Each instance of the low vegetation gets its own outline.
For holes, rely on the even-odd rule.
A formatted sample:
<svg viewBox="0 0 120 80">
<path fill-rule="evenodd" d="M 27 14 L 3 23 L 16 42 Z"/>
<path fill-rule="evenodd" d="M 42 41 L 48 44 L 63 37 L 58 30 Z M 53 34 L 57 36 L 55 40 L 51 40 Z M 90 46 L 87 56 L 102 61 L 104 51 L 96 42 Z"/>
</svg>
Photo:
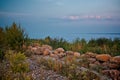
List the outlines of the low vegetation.
<svg viewBox="0 0 120 80">
<path fill-rule="evenodd" d="M 57 47 L 61 47 L 65 49 L 66 50 L 76 51 L 81 53 L 82 54 L 88 52 L 93 52 L 99 54 L 106 53 L 104 54 L 109 54 L 113 56 L 120 55 L 120 48 L 119 50 L 120 46 L 120 38 L 116 38 L 112 40 L 113 39 L 104 38 L 92 39 L 88 41 L 87 41 L 84 39 L 80 39 L 78 38 L 72 42 L 69 42 L 61 38 L 62 39 L 57 39 L 55 38 L 53 39 L 48 36 L 49 37 L 47 37 L 44 39 L 36 39 L 38 40 L 34 39 L 30 39 L 29 42 L 30 43 L 36 43 L 36 42 L 42 45 L 45 44 L 51 45 L 53 48 L 54 49 L 59 48 Z"/>
</svg>

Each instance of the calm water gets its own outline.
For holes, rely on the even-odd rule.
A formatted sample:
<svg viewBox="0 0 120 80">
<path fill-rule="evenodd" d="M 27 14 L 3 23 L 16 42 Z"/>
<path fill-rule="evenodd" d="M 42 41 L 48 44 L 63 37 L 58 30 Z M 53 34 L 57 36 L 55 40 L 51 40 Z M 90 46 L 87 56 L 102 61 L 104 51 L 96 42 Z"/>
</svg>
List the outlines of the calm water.
<svg viewBox="0 0 120 80">
<path fill-rule="evenodd" d="M 63 33 L 64 34 L 60 33 L 32 33 L 28 35 L 30 36 L 28 37 L 38 39 L 47 37 L 48 36 L 52 37 L 53 38 L 62 38 L 66 40 L 71 42 L 72 41 L 76 39 L 77 38 L 81 38 L 79 39 L 83 38 L 88 41 L 90 41 L 88 40 L 95 38 L 93 39 L 101 38 L 106 37 L 104 38 L 109 38 L 113 39 L 116 38 L 120 38 L 120 33 L 65 33 L 67 34 Z"/>
</svg>

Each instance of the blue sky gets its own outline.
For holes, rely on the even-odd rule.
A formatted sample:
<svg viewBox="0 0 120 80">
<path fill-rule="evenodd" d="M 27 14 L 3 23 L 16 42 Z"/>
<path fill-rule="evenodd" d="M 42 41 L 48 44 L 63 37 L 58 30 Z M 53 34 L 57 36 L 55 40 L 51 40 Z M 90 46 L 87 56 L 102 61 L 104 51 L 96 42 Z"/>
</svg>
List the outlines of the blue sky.
<svg viewBox="0 0 120 80">
<path fill-rule="evenodd" d="M 32 35 L 35 33 L 44 34 L 40 36 L 45 36 L 58 34 L 67 33 L 67 34 L 72 33 L 83 33 L 106 32 L 104 33 L 111 32 L 120 32 L 120 0 L 0 0 L 0 26 L 4 27 L 7 25 L 11 25 L 13 21 L 19 24 L 31 35 Z"/>
</svg>

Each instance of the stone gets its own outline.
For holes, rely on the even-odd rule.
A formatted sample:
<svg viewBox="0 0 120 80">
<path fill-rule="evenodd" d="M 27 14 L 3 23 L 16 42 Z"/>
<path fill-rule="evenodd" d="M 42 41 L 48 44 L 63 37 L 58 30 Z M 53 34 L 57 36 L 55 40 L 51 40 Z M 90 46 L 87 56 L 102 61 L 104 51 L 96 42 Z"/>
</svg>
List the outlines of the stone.
<svg viewBox="0 0 120 80">
<path fill-rule="evenodd" d="M 50 57 L 57 58 L 59 57 L 55 54 L 51 53 L 50 56 Z"/>
<path fill-rule="evenodd" d="M 88 58 L 88 61 L 91 63 L 93 63 L 97 60 L 94 58 Z"/>
<path fill-rule="evenodd" d="M 101 65 L 99 61 L 95 61 L 94 64 L 99 65 Z"/>
<path fill-rule="evenodd" d="M 50 54 L 50 50 L 49 49 L 45 49 L 43 52 L 43 56 L 44 54 L 45 56 Z"/>
<path fill-rule="evenodd" d="M 63 54 L 65 50 L 62 48 L 57 48 L 55 51 L 59 52 L 57 53 L 62 53 L 63 51 Z"/>
<path fill-rule="evenodd" d="M 95 58 L 96 56 L 96 54 L 91 52 L 87 52 L 85 55 L 88 57 Z"/>
<path fill-rule="evenodd" d="M 74 52 L 74 56 L 76 57 L 80 57 L 80 53 L 78 52 Z"/>
<path fill-rule="evenodd" d="M 89 64 L 89 68 L 94 70 L 95 69 L 99 66 L 95 64 Z"/>
<path fill-rule="evenodd" d="M 54 50 L 53 53 L 55 54 L 59 54 L 58 51 Z"/>
<path fill-rule="evenodd" d="M 102 68 L 105 69 L 109 69 L 109 62 L 103 62 L 101 65 Z"/>
<path fill-rule="evenodd" d="M 115 63 L 120 64 L 120 56 L 114 56 L 116 57 L 112 57 L 110 60 L 110 62 L 114 62 Z"/>
<path fill-rule="evenodd" d="M 42 45 L 43 48 L 46 49 L 52 50 L 52 47 L 48 45 Z"/>
<path fill-rule="evenodd" d="M 103 62 L 108 61 L 109 61 L 111 57 L 109 54 L 99 54 L 101 55 L 97 55 L 96 58 L 96 59 L 100 61 L 105 61 Z"/>
<path fill-rule="evenodd" d="M 33 52 L 38 55 L 42 55 L 43 53 L 39 47 L 36 51 Z"/>
<path fill-rule="evenodd" d="M 103 70 L 102 73 L 110 77 L 111 78 L 113 79 L 111 80 L 119 80 L 120 72 L 117 70 Z"/>
<path fill-rule="evenodd" d="M 109 68 L 114 69 L 118 69 L 120 66 L 119 65 L 114 63 L 110 63 L 109 66 Z"/>
<path fill-rule="evenodd" d="M 57 55 L 59 56 L 57 57 L 61 58 L 67 55 L 65 53 L 61 53 Z"/>
<path fill-rule="evenodd" d="M 72 51 L 66 51 L 66 55 L 74 55 L 74 52 Z"/>
</svg>

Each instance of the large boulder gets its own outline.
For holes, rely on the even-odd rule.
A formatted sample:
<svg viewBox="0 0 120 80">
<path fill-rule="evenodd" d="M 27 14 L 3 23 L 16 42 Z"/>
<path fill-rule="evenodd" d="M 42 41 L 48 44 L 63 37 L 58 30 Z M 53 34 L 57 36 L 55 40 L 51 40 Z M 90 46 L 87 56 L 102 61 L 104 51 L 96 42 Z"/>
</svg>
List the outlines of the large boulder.
<svg viewBox="0 0 120 80">
<path fill-rule="evenodd" d="M 45 55 L 45 56 L 50 54 L 52 52 L 48 49 L 46 49 L 43 51 L 43 55 Z"/>
<path fill-rule="evenodd" d="M 80 53 L 78 52 L 74 52 L 74 56 L 76 57 L 80 57 Z"/>
<path fill-rule="evenodd" d="M 101 55 L 97 55 L 96 58 L 97 60 L 102 61 L 109 61 L 111 57 L 109 54 L 99 54 Z"/>
<path fill-rule="evenodd" d="M 59 58 L 62 58 L 66 56 L 66 53 L 61 53 L 57 54 Z"/>
<path fill-rule="evenodd" d="M 59 57 L 55 54 L 51 53 L 50 56 L 50 57 L 57 58 Z"/>
<path fill-rule="evenodd" d="M 42 45 L 42 48 L 52 50 L 52 47 L 48 45 Z"/>
<path fill-rule="evenodd" d="M 84 55 L 88 57 L 95 58 L 96 56 L 96 54 L 91 52 L 88 52 Z"/>
<path fill-rule="evenodd" d="M 34 52 L 33 50 L 34 54 L 39 55 L 43 54 L 42 48 L 40 47 L 36 48 L 36 46 Z"/>
<path fill-rule="evenodd" d="M 111 62 L 115 63 L 120 64 L 120 56 L 114 56 L 116 57 L 112 57 L 110 60 L 110 62 Z"/>
<path fill-rule="evenodd" d="M 96 59 L 94 58 L 88 58 L 88 60 L 91 64 L 92 63 L 96 62 Z"/>
<path fill-rule="evenodd" d="M 65 50 L 62 48 L 56 48 L 58 49 L 54 50 L 54 54 L 64 53 Z"/>
<path fill-rule="evenodd" d="M 74 52 L 72 51 L 66 51 L 66 55 L 74 55 Z"/>
</svg>

